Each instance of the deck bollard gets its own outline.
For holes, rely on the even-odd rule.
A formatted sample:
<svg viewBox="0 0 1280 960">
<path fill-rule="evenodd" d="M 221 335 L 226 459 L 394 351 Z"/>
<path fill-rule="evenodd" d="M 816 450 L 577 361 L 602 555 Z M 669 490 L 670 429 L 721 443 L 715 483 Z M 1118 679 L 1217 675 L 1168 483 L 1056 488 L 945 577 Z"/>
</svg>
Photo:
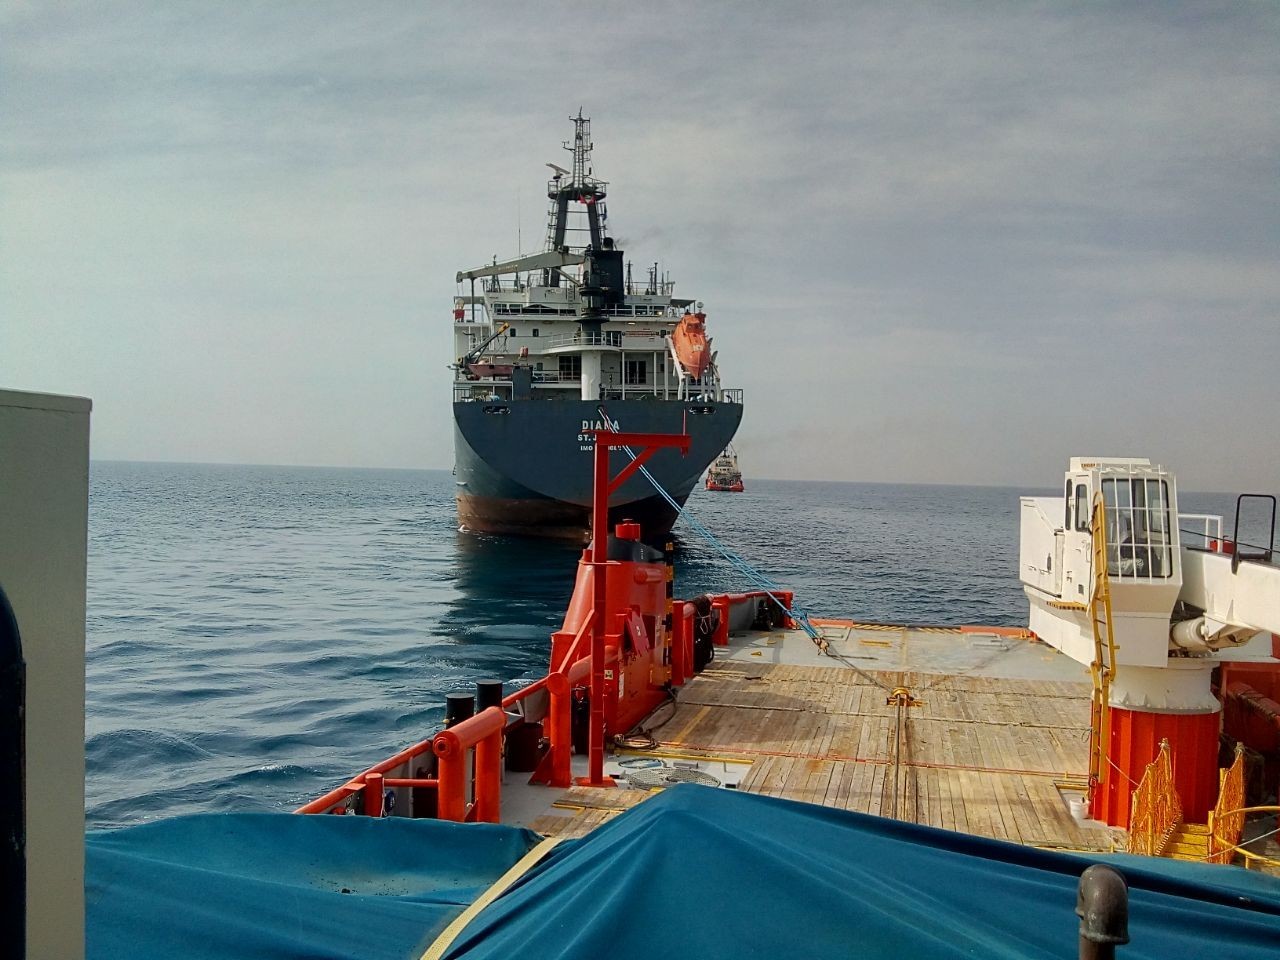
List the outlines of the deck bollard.
<svg viewBox="0 0 1280 960">
<path fill-rule="evenodd" d="M 485 679 L 476 682 L 475 709 L 476 714 L 482 712 L 489 707 L 496 706 L 501 708 L 503 697 L 503 681 L 492 679 Z"/>
<path fill-rule="evenodd" d="M 465 692 L 454 692 L 446 695 L 445 725 L 446 729 L 469 718 L 475 714 L 475 699 L 473 695 Z"/>
</svg>

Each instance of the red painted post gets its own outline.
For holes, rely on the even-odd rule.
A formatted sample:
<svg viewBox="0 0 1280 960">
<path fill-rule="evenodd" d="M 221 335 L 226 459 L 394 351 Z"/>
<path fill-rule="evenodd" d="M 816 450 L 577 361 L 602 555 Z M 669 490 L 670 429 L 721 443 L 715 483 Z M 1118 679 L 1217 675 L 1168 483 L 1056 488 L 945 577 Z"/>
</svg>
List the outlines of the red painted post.
<svg viewBox="0 0 1280 960">
<path fill-rule="evenodd" d="M 371 772 L 366 774 L 363 795 L 363 809 L 366 816 L 380 817 L 383 815 L 383 773 Z"/>
<path fill-rule="evenodd" d="M 790 612 L 794 604 L 794 591 L 786 590 L 788 591 L 776 591 L 775 595 L 783 604 L 786 608 L 782 612 L 784 616 L 783 625 L 790 628 L 796 628 L 796 622 L 791 618 Z"/>
<path fill-rule="evenodd" d="M 727 646 L 729 641 L 729 621 L 730 599 L 727 595 L 714 597 L 712 601 L 713 609 L 719 611 L 720 615 L 719 622 L 714 633 L 713 642 L 715 646 Z"/>
<path fill-rule="evenodd" d="M 684 674 L 686 681 L 694 677 L 694 653 L 696 608 L 689 602 L 683 602 L 679 608 L 679 616 L 683 624 L 682 629 L 682 655 L 684 666 Z"/>
<path fill-rule="evenodd" d="M 480 740 L 475 747 L 475 820 L 481 822 L 500 823 L 501 816 L 502 729 L 499 729 Z"/>
<path fill-rule="evenodd" d="M 549 733 L 551 757 L 550 766 L 550 786 L 563 788 L 571 785 L 572 776 L 571 771 L 572 734 L 571 713 L 571 687 L 565 675 L 557 672 L 547 676 L 547 688 L 550 696 L 549 719 Z"/>
<path fill-rule="evenodd" d="M 602 785 L 606 782 L 603 774 L 604 754 L 604 662 L 607 562 L 609 462 L 610 446 L 598 431 L 595 438 L 594 461 L 595 466 L 592 533 L 593 611 L 591 641 L 591 667 L 589 721 L 589 784 Z"/>
<path fill-rule="evenodd" d="M 438 819 L 459 822 L 466 820 L 466 795 L 467 783 L 466 756 L 458 736 L 453 730 L 445 730 L 437 734 L 433 742 L 433 749 L 439 760 L 437 775 L 439 779 L 437 813 Z"/>
<path fill-rule="evenodd" d="M 689 664 L 686 657 L 685 640 L 685 631 L 687 624 L 684 614 L 685 603 L 672 604 L 671 627 L 669 636 L 670 650 L 671 682 L 674 686 L 680 686 L 684 684 L 690 672 Z"/>
</svg>

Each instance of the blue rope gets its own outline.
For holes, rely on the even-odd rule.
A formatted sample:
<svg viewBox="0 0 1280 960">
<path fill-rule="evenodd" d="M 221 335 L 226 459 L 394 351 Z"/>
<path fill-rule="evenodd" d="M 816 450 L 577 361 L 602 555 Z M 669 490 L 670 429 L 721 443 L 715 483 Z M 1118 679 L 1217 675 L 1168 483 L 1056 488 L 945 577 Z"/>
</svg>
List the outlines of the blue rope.
<svg viewBox="0 0 1280 960">
<path fill-rule="evenodd" d="M 807 615 L 793 602 L 790 608 L 775 594 L 782 588 L 776 582 L 754 568 L 745 560 L 725 545 L 707 528 L 675 500 L 652 475 L 645 466 L 641 464 L 639 471 L 670 506 L 674 508 L 678 516 L 706 541 L 796 623 L 814 642 L 821 641 L 820 634 L 812 625 Z M 600 410 L 604 422 L 611 432 L 617 432 L 602 406 Z M 637 455 L 627 446 L 620 447 L 633 462 Z"/>
</svg>

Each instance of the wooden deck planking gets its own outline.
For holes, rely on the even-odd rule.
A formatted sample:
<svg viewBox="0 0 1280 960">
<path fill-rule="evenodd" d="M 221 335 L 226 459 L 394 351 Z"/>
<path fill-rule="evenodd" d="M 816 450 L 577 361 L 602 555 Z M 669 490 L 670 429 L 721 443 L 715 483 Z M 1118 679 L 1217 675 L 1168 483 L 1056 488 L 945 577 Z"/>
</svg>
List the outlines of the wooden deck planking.
<svg viewBox="0 0 1280 960">
<path fill-rule="evenodd" d="M 903 681 L 922 702 L 908 709 L 908 746 L 899 778 L 898 816 L 934 826 L 1023 843 L 1105 850 L 1109 839 L 1103 831 L 1082 828 L 1067 814 L 1054 781 L 1081 776 L 1086 768 L 1089 690 L 1085 684 L 893 672 L 870 673 L 883 687 L 845 668 L 722 662 L 704 672 L 682 691 L 678 716 L 662 732 L 664 748 L 750 757 L 754 762 L 739 789 L 881 815 L 892 813 L 894 797 L 892 767 L 895 707 L 886 704 L 886 690 Z"/>
</svg>

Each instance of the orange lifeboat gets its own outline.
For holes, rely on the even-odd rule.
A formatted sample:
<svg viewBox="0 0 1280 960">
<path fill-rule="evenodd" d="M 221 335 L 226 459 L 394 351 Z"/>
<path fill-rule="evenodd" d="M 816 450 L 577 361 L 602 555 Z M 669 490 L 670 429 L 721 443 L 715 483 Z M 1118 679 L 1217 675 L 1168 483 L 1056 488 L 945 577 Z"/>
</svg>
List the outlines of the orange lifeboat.
<svg viewBox="0 0 1280 960">
<path fill-rule="evenodd" d="M 705 313 L 700 312 L 692 314 L 685 314 L 672 332 L 672 339 L 677 358 L 689 376 L 695 379 L 699 379 L 709 366 L 711 358 L 710 341 L 705 332 Z"/>
</svg>

